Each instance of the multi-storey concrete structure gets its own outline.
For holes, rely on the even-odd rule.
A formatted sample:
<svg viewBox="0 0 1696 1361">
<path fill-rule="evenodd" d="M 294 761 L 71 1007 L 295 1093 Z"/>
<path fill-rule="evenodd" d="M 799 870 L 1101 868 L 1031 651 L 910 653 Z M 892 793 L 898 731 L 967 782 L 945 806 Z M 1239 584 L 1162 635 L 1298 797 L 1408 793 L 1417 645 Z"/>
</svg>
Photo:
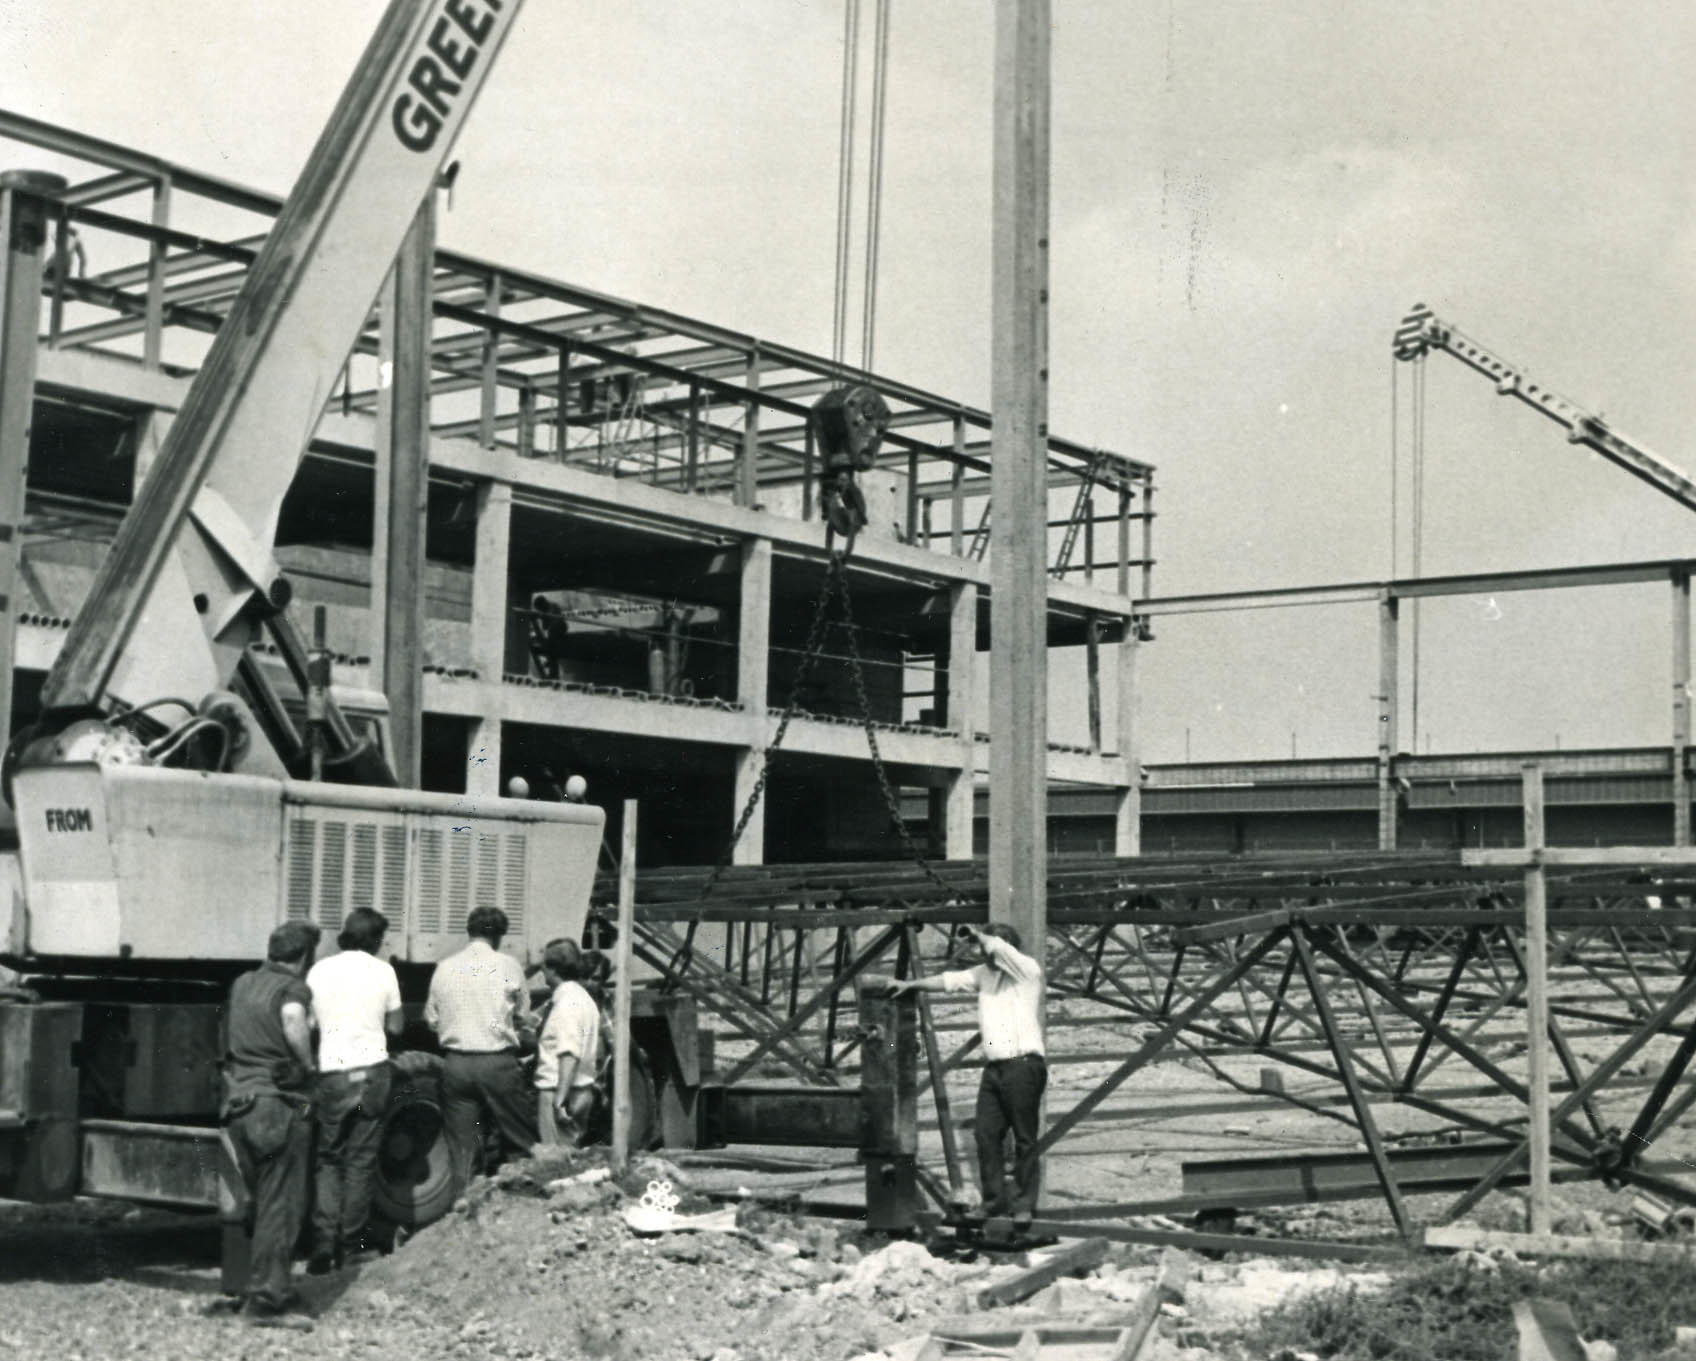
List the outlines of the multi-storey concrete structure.
<svg viewBox="0 0 1696 1361">
<path fill-rule="evenodd" d="M 891 789 L 929 791 L 935 852 L 970 854 L 973 772 L 987 766 L 976 653 L 988 647 L 988 412 L 713 325 L 440 250 L 423 218 L 315 430 L 280 433 L 279 444 L 309 440 L 307 457 L 278 515 L 278 559 L 294 581 L 296 611 L 323 605 L 339 684 L 387 692 L 424 787 L 484 796 L 520 776 L 536 787 L 583 774 L 597 803 L 641 798 L 644 863 L 714 861 L 763 777 L 786 705 L 797 708 L 735 859 L 822 860 L 899 853 L 865 729 L 871 723 Z M 17 115 L 0 115 L 9 164 L 59 172 L 70 185 L 54 207 L 45 297 L 7 297 L 0 467 L 28 482 L 17 552 L 14 726 L 31 718 L 36 691 L 114 526 L 146 469 L 279 204 L 274 198 Z M 1130 658 L 1101 669 L 1100 651 L 1137 647 L 1131 597 L 1150 588 L 1153 469 L 1135 459 L 1051 438 L 1049 646 L 1087 649 L 1089 741 L 1049 750 L 1050 778 L 1096 788 L 1111 804 L 1118 851 L 1138 848 Z M 872 515 L 848 562 L 852 628 L 832 602 L 810 668 L 802 665 L 832 546 L 818 512 L 819 460 L 807 412 L 818 395 L 850 382 L 870 382 L 895 411 L 878 467 L 862 478 Z M 1103 720 L 1102 671 L 1117 679 Z"/>
</svg>

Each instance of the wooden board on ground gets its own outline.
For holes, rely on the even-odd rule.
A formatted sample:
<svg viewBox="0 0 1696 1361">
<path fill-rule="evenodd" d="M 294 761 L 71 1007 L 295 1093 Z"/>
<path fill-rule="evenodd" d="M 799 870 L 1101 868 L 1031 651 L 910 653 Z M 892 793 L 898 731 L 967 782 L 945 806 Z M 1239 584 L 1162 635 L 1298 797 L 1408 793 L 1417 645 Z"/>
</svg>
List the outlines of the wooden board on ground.
<svg viewBox="0 0 1696 1361">
<path fill-rule="evenodd" d="M 1462 1226 L 1430 1226 L 1423 1230 L 1423 1244 L 1427 1248 L 1489 1252 L 1512 1251 L 1517 1255 L 1624 1261 L 1644 1263 L 1665 1262 L 1689 1262 L 1696 1266 L 1696 1244 L 1661 1244 L 1579 1236 L 1545 1235 L 1485 1230 Z"/>
<path fill-rule="evenodd" d="M 977 1327 L 969 1329 L 935 1331 L 915 1354 L 915 1361 L 963 1361 L 1001 1354 L 1019 1361 L 1136 1361 L 1151 1330 L 1157 1308 L 1156 1293 L 1151 1289 L 1144 1303 L 1121 1321 L 1091 1323 L 1062 1320 L 1035 1322 L 1012 1328 Z"/>
<path fill-rule="evenodd" d="M 1106 1260 L 1109 1244 L 1105 1238 L 1087 1238 L 1053 1254 L 1037 1264 L 1005 1280 L 978 1292 L 977 1305 L 981 1310 L 1017 1303 L 1033 1295 L 1062 1276 L 1089 1271 Z"/>
</svg>

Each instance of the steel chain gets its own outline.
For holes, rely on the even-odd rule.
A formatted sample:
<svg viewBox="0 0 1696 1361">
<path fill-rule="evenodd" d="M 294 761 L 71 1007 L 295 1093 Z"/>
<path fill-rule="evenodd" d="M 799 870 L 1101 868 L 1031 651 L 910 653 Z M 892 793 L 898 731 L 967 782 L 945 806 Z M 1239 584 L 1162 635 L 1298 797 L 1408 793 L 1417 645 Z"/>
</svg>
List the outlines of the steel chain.
<svg viewBox="0 0 1696 1361">
<path fill-rule="evenodd" d="M 908 830 L 900 812 L 899 801 L 891 784 L 879 749 L 857 638 L 846 571 L 839 573 L 835 583 L 841 597 L 845 633 L 847 637 L 851 674 L 874 769 L 893 826 L 912 860 L 929 880 L 952 898 L 957 896 L 957 891 L 938 874 L 921 851 Z"/>
<path fill-rule="evenodd" d="M 741 812 L 725 849 L 697 896 L 697 908 L 707 900 L 732 862 L 735 848 L 739 843 L 764 792 L 771 767 L 771 756 L 781 746 L 790 723 L 799 706 L 803 688 L 812 664 L 822 651 L 824 628 L 830 602 L 839 579 L 845 581 L 844 552 L 832 551 L 825 580 L 820 590 L 787 705 L 772 740 L 767 746 L 760 773 Z M 686 969 L 692 955 L 691 932 L 667 969 L 668 979 L 674 978 Z"/>
</svg>

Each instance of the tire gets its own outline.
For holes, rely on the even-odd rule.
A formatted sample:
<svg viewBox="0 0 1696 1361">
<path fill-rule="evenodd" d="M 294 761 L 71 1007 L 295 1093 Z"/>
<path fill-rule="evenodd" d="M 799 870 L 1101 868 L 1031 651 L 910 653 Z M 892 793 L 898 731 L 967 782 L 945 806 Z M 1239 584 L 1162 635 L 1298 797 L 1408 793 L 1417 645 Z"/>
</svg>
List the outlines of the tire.
<svg viewBox="0 0 1696 1361">
<path fill-rule="evenodd" d="M 660 1105 L 647 1054 L 638 1046 L 632 1043 L 630 1060 L 631 1078 L 631 1152 L 646 1151 L 659 1147 L 661 1138 Z M 610 1144 L 612 1135 L 612 1107 L 617 1095 L 611 1088 L 610 1073 L 607 1082 L 607 1100 L 598 1106 L 590 1127 L 588 1142 Z"/>
<path fill-rule="evenodd" d="M 446 1138 L 442 1115 L 440 1060 L 430 1055 L 408 1054 L 404 1067 L 397 1063 L 389 1107 L 380 1139 L 373 1200 L 376 1211 L 390 1224 L 409 1233 L 438 1220 L 448 1212 L 463 1191 Z"/>
</svg>

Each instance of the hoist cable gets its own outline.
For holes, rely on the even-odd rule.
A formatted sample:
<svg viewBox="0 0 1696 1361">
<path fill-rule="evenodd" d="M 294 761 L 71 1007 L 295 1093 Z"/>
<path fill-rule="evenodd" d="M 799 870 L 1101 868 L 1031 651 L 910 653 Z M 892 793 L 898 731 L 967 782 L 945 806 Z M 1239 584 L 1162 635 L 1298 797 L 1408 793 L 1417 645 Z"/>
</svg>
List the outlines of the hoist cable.
<svg viewBox="0 0 1696 1361">
<path fill-rule="evenodd" d="M 878 279 L 878 261 L 880 241 L 883 156 L 888 65 L 890 0 L 877 0 L 869 159 L 862 346 L 861 368 L 870 372 L 873 360 Z"/>
<path fill-rule="evenodd" d="M 832 350 L 833 363 L 839 366 L 843 363 L 846 336 L 856 105 L 859 0 L 845 0 L 844 37 L 844 56 L 839 135 L 839 164 Z"/>
</svg>

